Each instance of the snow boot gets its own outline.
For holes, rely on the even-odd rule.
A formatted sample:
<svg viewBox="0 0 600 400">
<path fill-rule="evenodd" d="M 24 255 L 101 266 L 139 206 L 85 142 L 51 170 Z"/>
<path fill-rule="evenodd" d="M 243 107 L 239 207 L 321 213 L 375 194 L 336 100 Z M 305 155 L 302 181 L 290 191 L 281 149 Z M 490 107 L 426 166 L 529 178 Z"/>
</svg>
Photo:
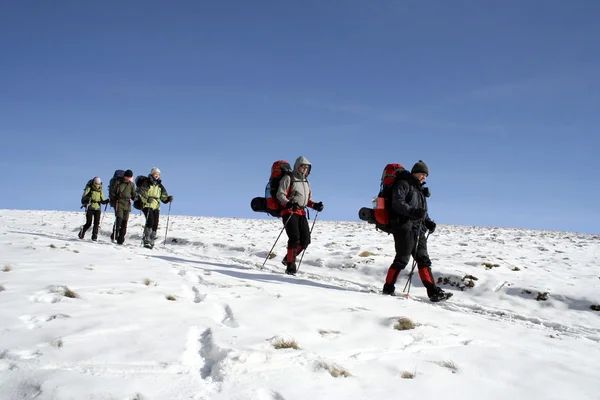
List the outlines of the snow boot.
<svg viewBox="0 0 600 400">
<path fill-rule="evenodd" d="M 383 287 L 382 292 L 383 294 L 388 295 L 395 296 L 395 285 L 385 283 Z"/>
</svg>

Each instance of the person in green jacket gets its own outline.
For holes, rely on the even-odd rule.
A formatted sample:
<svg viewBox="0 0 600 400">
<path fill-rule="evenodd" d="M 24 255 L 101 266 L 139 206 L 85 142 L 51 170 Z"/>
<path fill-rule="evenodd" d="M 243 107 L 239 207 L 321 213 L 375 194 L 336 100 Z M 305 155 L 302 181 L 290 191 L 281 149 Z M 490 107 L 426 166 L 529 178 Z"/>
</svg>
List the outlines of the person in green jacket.
<svg viewBox="0 0 600 400">
<path fill-rule="evenodd" d="M 143 241 L 144 247 L 153 248 L 155 240 L 157 237 L 157 231 L 159 222 L 160 208 L 159 200 L 166 204 L 173 201 L 173 196 L 169 195 L 160 178 L 161 173 L 160 169 L 155 167 L 151 171 L 144 183 L 138 189 L 138 196 L 142 203 L 142 210 L 146 218 L 146 222 L 143 237 Z"/>
<path fill-rule="evenodd" d="M 113 231 L 111 235 L 111 240 L 114 241 L 116 237 L 117 244 L 122 245 L 124 242 L 129 217 L 131 210 L 131 202 L 135 197 L 135 186 L 133 182 L 133 172 L 130 170 L 126 170 L 123 177 L 111 187 L 109 195 L 111 204 L 114 207 L 116 220 L 113 226 Z"/>
<path fill-rule="evenodd" d="M 92 218 L 93 220 L 92 241 L 97 241 L 99 227 L 101 214 L 101 204 L 108 204 L 109 200 L 105 198 L 102 189 L 102 182 L 99 177 L 95 177 L 94 179 L 88 182 L 85 189 L 81 200 L 82 208 L 85 207 L 86 211 L 86 223 L 81 228 L 78 235 L 79 239 L 84 239 L 85 234 L 92 224 Z"/>
</svg>

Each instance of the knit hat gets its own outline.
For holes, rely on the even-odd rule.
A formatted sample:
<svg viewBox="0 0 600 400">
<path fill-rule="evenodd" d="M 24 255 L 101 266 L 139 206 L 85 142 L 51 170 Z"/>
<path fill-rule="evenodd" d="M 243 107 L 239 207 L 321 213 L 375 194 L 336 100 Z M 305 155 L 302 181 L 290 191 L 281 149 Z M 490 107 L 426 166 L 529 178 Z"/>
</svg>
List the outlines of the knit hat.
<svg viewBox="0 0 600 400">
<path fill-rule="evenodd" d="M 428 176 L 429 175 L 429 171 L 427 165 L 421 160 L 420 159 L 417 163 L 416 162 L 412 168 L 411 173 L 411 174 L 418 173 L 424 173 Z"/>
<path fill-rule="evenodd" d="M 129 169 L 125 171 L 124 176 L 127 177 L 133 177 L 133 173 L 131 169 L 130 171 Z"/>
<path fill-rule="evenodd" d="M 102 181 L 101 183 L 101 178 L 99 177 L 95 177 L 93 180 L 93 184 L 100 185 L 101 185 Z"/>
<path fill-rule="evenodd" d="M 150 174 L 152 175 L 156 173 L 158 173 L 160 176 L 161 172 L 160 169 L 156 167 L 154 167 L 153 169 L 152 167 Z"/>
</svg>

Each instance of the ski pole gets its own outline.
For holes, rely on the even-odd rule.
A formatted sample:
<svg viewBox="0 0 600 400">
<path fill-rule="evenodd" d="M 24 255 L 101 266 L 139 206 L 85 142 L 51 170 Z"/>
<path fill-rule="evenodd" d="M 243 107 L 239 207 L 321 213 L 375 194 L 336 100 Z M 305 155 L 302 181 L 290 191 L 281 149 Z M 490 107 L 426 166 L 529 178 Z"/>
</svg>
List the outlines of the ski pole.
<svg viewBox="0 0 600 400">
<path fill-rule="evenodd" d="M 100 220 L 99 228 L 100 232 L 102 228 L 102 224 L 104 217 L 105 212 L 106 214 L 106 210 L 108 206 L 108 202 L 105 206 L 105 208 L 103 212 Z"/>
<path fill-rule="evenodd" d="M 419 242 L 421 234 L 421 229 L 422 223 L 419 224 L 419 229 L 417 234 L 417 238 L 414 250 L 413 257 L 413 262 L 411 270 L 409 274 L 408 275 L 408 279 L 403 290 L 406 294 L 407 295 L 409 294 L 412 280 L 412 277 L 414 273 L 414 270 L 417 265 L 417 260 L 416 260 Z M 429 232 L 426 237 L 426 240 L 429 236 Z M 408 292 L 407 290 L 408 287 Z"/>
<path fill-rule="evenodd" d="M 288 223 L 291 219 L 291 214 L 290 214 L 284 224 L 275 242 L 270 250 L 267 255 L 261 267 L 261 269 L 263 269 L 265 264 L 273 250 L 286 227 Z"/>
<path fill-rule="evenodd" d="M 169 222 L 170 213 L 171 207 L 172 202 L 169 202 L 169 206 L 167 220 L 165 235 L 164 245 L 166 245 L 167 237 Z"/>
<path fill-rule="evenodd" d="M 318 216 L 319 214 L 318 210 L 313 220 L 309 234 L 309 236 L 312 236 L 312 232 Z M 300 268 L 301 263 L 306 250 L 306 247 L 302 252 L 299 263 L 298 264 L 296 272 L 298 272 Z"/>
</svg>

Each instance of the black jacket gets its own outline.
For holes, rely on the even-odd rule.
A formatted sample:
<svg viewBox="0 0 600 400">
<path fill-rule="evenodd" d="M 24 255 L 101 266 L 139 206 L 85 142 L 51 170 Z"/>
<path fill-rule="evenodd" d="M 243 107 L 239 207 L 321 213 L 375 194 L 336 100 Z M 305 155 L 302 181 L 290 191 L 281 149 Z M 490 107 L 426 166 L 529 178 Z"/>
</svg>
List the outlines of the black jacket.
<svg viewBox="0 0 600 400">
<path fill-rule="evenodd" d="M 390 218 L 393 228 L 397 230 L 406 230 L 410 229 L 417 230 L 420 226 L 422 232 L 426 231 L 425 222 L 430 219 L 427 213 L 424 218 L 419 219 L 415 219 L 411 216 L 415 209 L 422 208 L 427 211 L 427 198 L 423 192 L 423 185 L 411 174 L 408 171 L 404 174 L 400 175 L 396 182 L 393 186 L 391 192 L 391 199 Z"/>
</svg>

